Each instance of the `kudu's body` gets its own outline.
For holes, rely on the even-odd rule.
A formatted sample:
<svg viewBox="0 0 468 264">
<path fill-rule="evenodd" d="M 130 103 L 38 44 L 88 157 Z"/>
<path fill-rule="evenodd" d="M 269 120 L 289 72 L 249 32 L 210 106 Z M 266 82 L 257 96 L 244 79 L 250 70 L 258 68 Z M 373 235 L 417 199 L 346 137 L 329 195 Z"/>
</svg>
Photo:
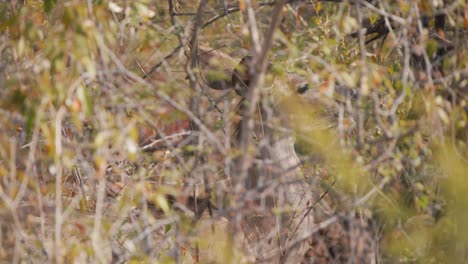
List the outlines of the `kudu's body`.
<svg viewBox="0 0 468 264">
<path fill-rule="evenodd" d="M 256 147 L 255 159 L 248 171 L 245 187 L 246 192 L 255 191 L 260 195 L 255 196 L 251 201 L 256 209 L 243 215 L 241 225 L 248 249 L 258 262 L 281 263 L 300 263 L 307 249 L 307 241 L 300 241 L 299 234 L 303 234 L 312 224 L 312 215 L 309 208 L 312 194 L 309 185 L 303 177 L 300 166 L 300 161 L 294 149 L 294 140 L 291 130 L 287 127 L 288 118 L 279 107 L 279 103 L 267 97 L 263 97 L 259 103 L 253 131 L 251 131 Z M 208 86 L 219 90 L 234 89 L 239 96 L 241 101 L 236 111 L 241 117 L 242 110 L 246 103 L 244 97 L 246 91 L 249 87 L 249 79 L 248 68 L 251 61 L 249 57 L 245 57 L 232 73 L 231 81 L 208 83 Z M 294 88 L 303 91 L 306 87 L 301 78 L 288 76 Z M 232 142 L 237 145 L 238 139 L 239 124 L 235 124 L 235 132 L 232 136 Z M 238 175 L 230 175 L 234 178 Z M 232 169 L 233 174 L 237 171 Z"/>
</svg>

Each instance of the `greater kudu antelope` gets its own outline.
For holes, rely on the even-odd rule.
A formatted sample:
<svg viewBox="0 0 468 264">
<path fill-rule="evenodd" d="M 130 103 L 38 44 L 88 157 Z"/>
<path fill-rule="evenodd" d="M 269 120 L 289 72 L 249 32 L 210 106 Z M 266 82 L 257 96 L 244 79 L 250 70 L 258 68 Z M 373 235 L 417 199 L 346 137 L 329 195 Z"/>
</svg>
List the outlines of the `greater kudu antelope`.
<svg viewBox="0 0 468 264">
<path fill-rule="evenodd" d="M 288 118 L 279 108 L 279 103 L 265 97 L 258 105 L 258 111 L 253 132 L 256 144 L 256 150 L 255 161 L 248 171 L 248 176 L 244 183 L 246 192 L 258 191 L 262 195 L 253 199 L 254 206 L 261 209 L 255 212 L 248 213 L 242 217 L 241 227 L 248 247 L 258 263 L 264 262 L 283 263 L 300 263 L 308 247 L 307 240 L 299 241 L 298 234 L 302 234 L 312 227 L 312 216 L 310 206 L 312 195 L 310 186 L 304 178 L 301 171 L 299 159 L 295 151 L 292 132 L 288 127 Z M 245 99 L 245 92 L 248 88 L 250 78 L 248 69 L 252 61 L 250 56 L 245 56 L 232 73 L 231 80 L 223 81 L 207 82 L 208 86 L 214 89 L 221 90 L 234 89 L 240 97 L 239 107 L 235 110 L 241 114 Z M 288 82 L 296 93 L 303 93 L 308 89 L 304 78 L 294 74 L 287 74 Z M 239 124 L 236 124 L 232 141 L 237 145 Z"/>
</svg>

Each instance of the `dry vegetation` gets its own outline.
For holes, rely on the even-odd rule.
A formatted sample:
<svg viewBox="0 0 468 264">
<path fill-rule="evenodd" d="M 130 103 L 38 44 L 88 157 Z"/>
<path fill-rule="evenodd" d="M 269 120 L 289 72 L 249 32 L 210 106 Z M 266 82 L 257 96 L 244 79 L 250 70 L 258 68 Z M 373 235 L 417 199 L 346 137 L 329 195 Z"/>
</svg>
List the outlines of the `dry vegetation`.
<svg viewBox="0 0 468 264">
<path fill-rule="evenodd" d="M 467 55 L 468 5 L 462 0 L 407 1 L 229 0 L 98 0 L 94 1 L 16 0 L 0 2 L 0 260 L 4 263 L 240 263 L 465 263 L 468 259 L 468 174 Z M 251 56 L 243 66 L 237 64 L 247 55 Z"/>
</svg>

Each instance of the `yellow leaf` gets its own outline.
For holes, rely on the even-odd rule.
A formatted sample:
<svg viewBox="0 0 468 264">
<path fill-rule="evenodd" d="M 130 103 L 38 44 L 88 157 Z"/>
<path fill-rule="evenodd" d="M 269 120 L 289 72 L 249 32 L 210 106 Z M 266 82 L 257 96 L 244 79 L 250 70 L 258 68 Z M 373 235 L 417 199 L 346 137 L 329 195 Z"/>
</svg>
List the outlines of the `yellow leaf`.
<svg viewBox="0 0 468 264">
<path fill-rule="evenodd" d="M 155 202 L 158 206 L 159 207 L 166 213 L 168 213 L 170 209 L 169 204 L 164 194 L 158 193 L 155 197 Z"/>
<path fill-rule="evenodd" d="M 18 54 L 20 57 L 23 56 L 25 48 L 25 42 L 24 37 L 21 37 L 18 43 Z"/>
<path fill-rule="evenodd" d="M 246 7 L 245 0 L 240 0 L 239 3 L 239 7 L 240 11 L 245 11 L 246 9 Z"/>
</svg>

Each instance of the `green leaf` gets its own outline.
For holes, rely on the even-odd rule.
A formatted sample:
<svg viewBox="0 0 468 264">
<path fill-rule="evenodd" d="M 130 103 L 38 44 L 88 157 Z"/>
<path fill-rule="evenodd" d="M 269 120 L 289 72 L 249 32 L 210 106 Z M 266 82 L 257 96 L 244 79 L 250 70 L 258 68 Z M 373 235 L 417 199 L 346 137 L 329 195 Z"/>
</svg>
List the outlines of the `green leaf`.
<svg viewBox="0 0 468 264">
<path fill-rule="evenodd" d="M 44 0 L 44 10 L 46 13 L 50 13 L 50 12 L 54 7 L 56 3 L 56 0 Z"/>
</svg>

